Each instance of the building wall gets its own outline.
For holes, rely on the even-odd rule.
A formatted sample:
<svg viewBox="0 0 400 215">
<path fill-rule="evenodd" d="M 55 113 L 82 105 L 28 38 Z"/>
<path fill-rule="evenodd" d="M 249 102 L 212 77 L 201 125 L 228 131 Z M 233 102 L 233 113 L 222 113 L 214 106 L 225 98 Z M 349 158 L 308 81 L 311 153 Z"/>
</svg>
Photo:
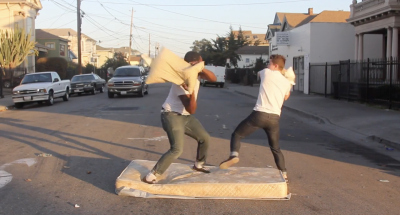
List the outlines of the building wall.
<svg viewBox="0 0 400 215">
<path fill-rule="evenodd" d="M 256 61 L 256 59 L 261 57 L 265 60 L 268 60 L 269 58 L 269 56 L 267 55 L 253 55 L 245 54 L 241 54 L 241 61 L 238 61 L 238 68 L 243 68 L 247 67 L 251 65 L 254 65 Z M 247 60 L 249 61 L 246 61 Z"/>
<path fill-rule="evenodd" d="M 97 50 L 97 54 L 99 55 L 98 66 L 101 67 L 106 62 L 108 58 L 112 58 L 113 57 L 113 53 L 111 51 L 105 50 Z"/>
<path fill-rule="evenodd" d="M 35 21 L 37 14 L 37 10 L 26 5 L 22 4 L 22 7 L 18 4 L 9 3 L 8 5 L 4 3 L 0 3 L 0 30 L 13 30 L 16 28 L 25 28 L 26 32 L 31 32 L 32 38 L 31 36 L 32 41 L 35 41 Z M 28 68 L 27 72 L 32 73 L 30 72 L 35 72 L 35 56 L 27 56 L 25 61 L 20 65 Z M 19 14 L 19 12 L 24 13 L 26 16 Z"/>
<path fill-rule="evenodd" d="M 69 60 L 68 53 L 68 43 L 64 41 L 61 41 L 57 39 L 37 39 L 36 41 L 41 44 L 47 46 L 48 43 L 54 43 L 54 49 L 50 49 L 50 46 L 47 55 L 47 57 L 62 57 L 66 59 L 67 61 Z M 62 55 L 61 45 L 65 46 L 64 47 L 64 52 L 63 50 L 64 55 Z"/>
</svg>

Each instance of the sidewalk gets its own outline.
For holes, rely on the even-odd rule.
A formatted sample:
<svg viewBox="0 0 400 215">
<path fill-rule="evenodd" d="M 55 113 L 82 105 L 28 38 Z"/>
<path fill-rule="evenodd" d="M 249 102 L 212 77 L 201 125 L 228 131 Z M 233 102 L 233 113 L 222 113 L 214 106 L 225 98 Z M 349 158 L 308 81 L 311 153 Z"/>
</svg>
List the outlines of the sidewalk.
<svg viewBox="0 0 400 215">
<path fill-rule="evenodd" d="M 10 95 L 4 95 L 4 98 L 0 98 L 0 112 L 2 111 L 6 111 L 6 110 L 11 108 L 15 105 L 14 104 L 12 100 L 12 96 Z"/>
<path fill-rule="evenodd" d="M 321 123 L 330 124 L 364 135 L 375 141 L 383 143 L 398 148 L 400 147 L 400 112 L 375 108 L 361 104 L 349 102 L 341 100 L 336 100 L 313 95 L 306 95 L 302 93 L 292 92 L 292 94 L 288 100 L 284 102 L 284 109 L 315 119 L 321 122 Z M 230 84 L 229 83 L 228 90 L 257 99 L 259 87 L 253 87 Z"/>
</svg>

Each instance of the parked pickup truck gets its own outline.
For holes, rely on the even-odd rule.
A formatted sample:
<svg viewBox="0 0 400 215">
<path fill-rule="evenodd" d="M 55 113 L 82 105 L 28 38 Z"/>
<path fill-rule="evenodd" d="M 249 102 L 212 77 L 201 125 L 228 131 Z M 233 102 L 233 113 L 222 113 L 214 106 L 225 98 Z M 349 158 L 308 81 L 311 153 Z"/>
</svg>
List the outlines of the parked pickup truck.
<svg viewBox="0 0 400 215">
<path fill-rule="evenodd" d="M 109 80 L 107 84 L 108 90 L 108 97 L 113 98 L 115 94 L 120 95 L 137 94 L 141 97 L 148 93 L 148 86 L 145 82 L 146 76 L 144 68 L 140 66 L 123 66 L 116 69 L 114 73 L 113 78 Z"/>
<path fill-rule="evenodd" d="M 47 105 L 53 105 L 55 98 L 63 98 L 64 102 L 69 100 L 70 82 L 69 80 L 61 80 L 57 72 L 39 72 L 37 73 L 26 74 L 24 78 L 22 79 L 21 84 L 13 89 L 13 94 L 12 98 L 16 108 L 22 108 L 26 103 L 37 102 L 39 103 L 46 102 Z"/>
</svg>

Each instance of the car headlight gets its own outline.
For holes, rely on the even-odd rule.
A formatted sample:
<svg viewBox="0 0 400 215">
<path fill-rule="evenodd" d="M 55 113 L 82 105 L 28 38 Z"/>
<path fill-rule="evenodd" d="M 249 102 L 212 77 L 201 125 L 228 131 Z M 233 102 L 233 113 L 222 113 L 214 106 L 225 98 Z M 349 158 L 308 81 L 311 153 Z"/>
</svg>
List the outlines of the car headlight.
<svg viewBox="0 0 400 215">
<path fill-rule="evenodd" d="M 136 86 L 140 86 L 141 84 L 141 82 L 133 82 L 133 85 Z"/>
<path fill-rule="evenodd" d="M 48 91 L 45 89 L 37 89 L 37 92 L 40 93 L 46 93 Z"/>
<path fill-rule="evenodd" d="M 109 86 L 114 86 L 114 83 L 112 82 L 110 82 L 106 85 Z"/>
<path fill-rule="evenodd" d="M 13 95 L 18 95 L 19 93 L 19 91 L 13 91 Z"/>
<path fill-rule="evenodd" d="M 86 84 L 86 85 L 83 86 L 85 87 L 90 87 L 91 85 L 90 84 Z"/>
</svg>

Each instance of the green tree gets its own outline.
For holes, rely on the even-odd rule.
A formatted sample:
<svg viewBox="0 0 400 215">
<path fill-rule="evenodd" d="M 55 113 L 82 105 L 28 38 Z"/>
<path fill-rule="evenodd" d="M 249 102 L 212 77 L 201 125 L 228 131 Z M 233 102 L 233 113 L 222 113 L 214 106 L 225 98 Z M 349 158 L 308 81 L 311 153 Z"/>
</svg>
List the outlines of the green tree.
<svg viewBox="0 0 400 215">
<path fill-rule="evenodd" d="M 84 72 L 85 74 L 89 74 L 93 72 L 94 73 L 95 73 L 95 69 L 96 69 L 94 65 L 87 63 L 85 67 Z"/>
<path fill-rule="evenodd" d="M 129 65 L 129 64 L 126 60 L 124 54 L 120 52 L 115 52 L 113 58 L 108 58 L 101 68 L 105 70 L 107 70 L 109 68 L 113 68 L 113 70 L 121 66 Z"/>
<path fill-rule="evenodd" d="M 5 69 L 14 69 L 18 66 L 25 60 L 28 55 L 38 55 L 37 50 L 34 50 L 35 45 L 35 41 L 31 40 L 31 32 L 26 32 L 23 28 L 12 31 L 4 30 L 0 30 L 0 66 L 1 70 L 0 75 L 0 80 L 1 88 L 2 90 L 2 79 L 5 74 Z M 3 97 L 1 90 L 0 97 Z"/>
</svg>

